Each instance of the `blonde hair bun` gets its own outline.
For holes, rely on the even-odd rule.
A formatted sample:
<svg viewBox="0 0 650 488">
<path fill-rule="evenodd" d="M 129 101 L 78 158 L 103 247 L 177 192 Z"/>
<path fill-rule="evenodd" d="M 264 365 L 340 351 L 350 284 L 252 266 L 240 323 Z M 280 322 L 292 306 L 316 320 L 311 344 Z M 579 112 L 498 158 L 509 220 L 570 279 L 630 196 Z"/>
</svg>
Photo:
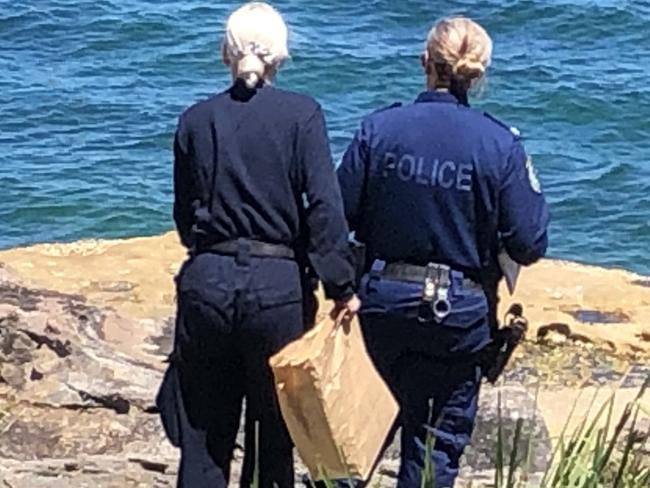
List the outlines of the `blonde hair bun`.
<svg viewBox="0 0 650 488">
<path fill-rule="evenodd" d="M 236 76 L 244 80 L 249 88 L 255 88 L 271 68 L 277 68 L 281 62 L 288 58 L 288 29 L 280 13 L 269 4 L 262 2 L 249 2 L 238 9 L 228 18 L 224 43 L 224 52 L 233 67 L 233 71 Z"/>
<path fill-rule="evenodd" d="M 439 21 L 429 32 L 426 49 L 428 59 L 434 63 L 446 65 L 454 76 L 470 81 L 477 79 L 483 76 L 491 62 L 492 48 L 492 40 L 484 28 L 474 21 L 465 17 L 450 17 Z"/>
<path fill-rule="evenodd" d="M 480 61 L 471 60 L 465 59 L 461 59 L 453 66 L 452 70 L 453 74 L 458 77 L 469 80 L 480 78 L 484 75 L 486 70 L 486 66 Z"/>
</svg>

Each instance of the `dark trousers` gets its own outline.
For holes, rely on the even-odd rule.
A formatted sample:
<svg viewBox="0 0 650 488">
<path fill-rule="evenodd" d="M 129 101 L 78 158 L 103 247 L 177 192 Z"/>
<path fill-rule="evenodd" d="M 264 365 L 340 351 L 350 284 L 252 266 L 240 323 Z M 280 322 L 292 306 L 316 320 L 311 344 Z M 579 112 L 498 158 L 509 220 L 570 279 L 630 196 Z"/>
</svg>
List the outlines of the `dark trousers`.
<svg viewBox="0 0 650 488">
<path fill-rule="evenodd" d="M 182 449 L 177 487 L 182 488 L 225 488 L 229 483 L 230 467 L 241 417 L 243 400 L 245 399 L 245 453 L 240 485 L 247 488 L 253 482 L 255 465 L 259 465 L 260 486 L 286 488 L 294 486 L 292 443 L 280 413 L 271 370 L 267 362 L 271 356 L 303 333 L 303 310 L 299 269 L 294 261 L 244 256 L 230 257 L 204 253 L 185 264 L 178 281 L 178 309 L 175 353 L 158 397 L 158 403 L 166 430 L 172 442 Z"/>
<path fill-rule="evenodd" d="M 415 319 L 409 319 L 396 314 L 384 313 L 365 313 L 360 317 L 368 351 L 379 372 L 393 392 L 400 406 L 400 414 L 394 432 L 401 426 L 401 460 L 397 488 L 420 488 L 422 471 L 425 465 L 427 436 L 431 435 L 434 440 L 431 460 L 435 466 L 435 488 L 452 488 L 459 471 L 459 462 L 465 447 L 469 444 L 475 421 L 481 376 L 480 368 L 469 357 L 443 358 L 432 355 L 429 346 L 435 342 L 435 332 Z"/>
</svg>

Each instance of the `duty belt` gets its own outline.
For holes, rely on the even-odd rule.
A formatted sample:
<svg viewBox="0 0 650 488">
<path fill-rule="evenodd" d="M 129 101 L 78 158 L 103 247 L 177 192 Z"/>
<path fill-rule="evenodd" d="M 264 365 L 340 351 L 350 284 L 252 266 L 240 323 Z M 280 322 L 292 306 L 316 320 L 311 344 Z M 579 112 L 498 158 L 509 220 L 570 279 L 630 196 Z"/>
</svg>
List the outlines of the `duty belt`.
<svg viewBox="0 0 650 488">
<path fill-rule="evenodd" d="M 295 252 L 288 245 L 266 243 L 261 241 L 245 239 L 235 240 L 225 241 L 213 244 L 197 246 L 197 253 L 204 253 L 209 252 L 231 256 L 238 256 L 244 249 L 254 257 L 263 257 L 287 259 L 295 259 Z"/>
<path fill-rule="evenodd" d="M 433 320 L 439 323 L 443 322 L 452 312 L 452 304 L 450 300 L 450 290 L 452 286 L 452 282 L 457 283 L 457 279 L 461 279 L 462 287 L 468 289 L 482 288 L 471 280 L 461 277 L 459 273 L 452 271 L 449 266 L 431 263 L 426 266 L 420 266 L 403 263 L 390 263 L 385 266 L 382 275 L 386 278 L 402 281 L 423 283 L 422 299 L 418 315 L 418 321 L 427 323 Z"/>
<path fill-rule="evenodd" d="M 398 281 L 406 281 L 423 283 L 431 275 L 431 271 L 440 269 L 449 273 L 451 272 L 448 267 L 441 265 L 434 264 L 429 266 L 421 266 L 402 263 L 387 263 L 382 274 L 386 278 Z M 465 289 L 482 289 L 482 286 L 471 279 L 462 278 L 462 287 Z"/>
</svg>

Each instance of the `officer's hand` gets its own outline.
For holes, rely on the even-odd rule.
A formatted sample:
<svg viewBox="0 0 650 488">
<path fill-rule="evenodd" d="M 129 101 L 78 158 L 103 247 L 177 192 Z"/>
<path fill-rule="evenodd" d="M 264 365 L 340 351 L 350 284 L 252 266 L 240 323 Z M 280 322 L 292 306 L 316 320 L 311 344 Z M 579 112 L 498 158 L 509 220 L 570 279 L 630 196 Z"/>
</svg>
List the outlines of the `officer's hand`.
<svg viewBox="0 0 650 488">
<path fill-rule="evenodd" d="M 347 301 L 334 302 L 336 303 L 331 313 L 331 317 L 335 320 L 341 318 L 344 320 L 348 320 L 354 317 L 359 311 L 361 307 L 361 302 L 357 295 L 352 295 L 354 296 Z"/>
</svg>

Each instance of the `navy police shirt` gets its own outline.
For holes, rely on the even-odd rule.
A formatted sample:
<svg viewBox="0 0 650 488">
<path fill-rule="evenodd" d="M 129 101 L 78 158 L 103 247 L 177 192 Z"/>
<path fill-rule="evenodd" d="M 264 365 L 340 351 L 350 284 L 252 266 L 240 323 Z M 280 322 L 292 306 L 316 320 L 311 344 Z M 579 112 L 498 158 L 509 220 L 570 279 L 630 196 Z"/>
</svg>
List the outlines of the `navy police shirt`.
<svg viewBox="0 0 650 488">
<path fill-rule="evenodd" d="M 347 219 L 358 240 L 365 243 L 370 258 L 424 265 L 429 262 L 442 263 L 476 277 L 486 265 L 484 256 L 495 253 L 500 240 L 514 260 L 527 266 L 544 256 L 547 246 L 548 209 L 531 160 L 527 155 L 517 133 L 489 116 L 460 103 L 452 94 L 441 90 L 422 93 L 413 105 L 391 107 L 370 115 L 365 119 L 344 156 L 338 174 Z"/>
<path fill-rule="evenodd" d="M 327 135 L 325 120 L 320 105 L 311 98 L 266 85 L 250 90 L 239 79 L 230 89 L 192 106 L 180 116 L 174 144 L 174 217 L 181 240 L 187 248 L 243 238 L 295 247 L 305 228 L 308 235 L 308 255 L 312 265 L 322 280 L 331 299 L 346 299 L 352 295 L 354 274 L 347 242 L 348 229 L 345 220 Z"/>
</svg>

